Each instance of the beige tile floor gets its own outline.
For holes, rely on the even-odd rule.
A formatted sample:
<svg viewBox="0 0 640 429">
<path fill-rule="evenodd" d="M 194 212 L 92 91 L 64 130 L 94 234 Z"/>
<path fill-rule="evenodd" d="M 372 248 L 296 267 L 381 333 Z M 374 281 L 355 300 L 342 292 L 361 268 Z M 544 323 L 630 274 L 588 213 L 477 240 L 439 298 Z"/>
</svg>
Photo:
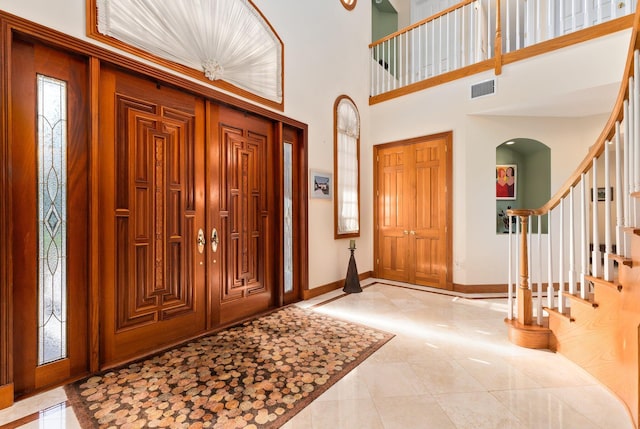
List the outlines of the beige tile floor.
<svg viewBox="0 0 640 429">
<path fill-rule="evenodd" d="M 506 298 L 466 299 L 461 297 L 427 292 L 423 289 L 379 284 L 369 279 L 363 293 L 349 295 L 313 308 L 317 311 L 394 333 L 394 338 L 283 426 L 284 429 L 411 429 L 549 428 L 554 429 L 629 429 L 633 427 L 623 405 L 591 376 L 561 356 L 550 352 L 522 349 L 509 343 L 503 320 L 506 314 Z M 28 423 L 11 427 L 56 429 L 79 427 L 72 410 L 64 406 L 65 396 L 61 388 L 16 403 L 13 407 L 0 411 L 0 425 L 12 422 L 26 415 L 40 412 L 39 417 Z M 308 308 L 342 293 L 336 291 L 299 304 Z"/>
</svg>

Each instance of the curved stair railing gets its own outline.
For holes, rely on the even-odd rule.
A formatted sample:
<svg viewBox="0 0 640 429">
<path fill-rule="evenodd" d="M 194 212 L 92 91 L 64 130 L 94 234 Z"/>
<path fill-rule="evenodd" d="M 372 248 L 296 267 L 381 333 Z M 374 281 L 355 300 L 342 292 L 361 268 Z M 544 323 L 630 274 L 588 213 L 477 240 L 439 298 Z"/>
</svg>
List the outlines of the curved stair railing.
<svg viewBox="0 0 640 429">
<path fill-rule="evenodd" d="M 509 210 L 507 214 L 510 218 L 509 244 L 508 313 L 506 321 L 511 342 L 525 347 L 554 349 L 584 368 L 619 396 L 627 407 L 636 427 L 639 423 L 640 393 L 640 265 L 640 113 L 640 13 L 636 11 L 624 75 L 615 106 L 602 132 L 575 171 L 555 195 L 541 208 Z M 547 235 L 538 227 L 546 216 Z"/>
</svg>

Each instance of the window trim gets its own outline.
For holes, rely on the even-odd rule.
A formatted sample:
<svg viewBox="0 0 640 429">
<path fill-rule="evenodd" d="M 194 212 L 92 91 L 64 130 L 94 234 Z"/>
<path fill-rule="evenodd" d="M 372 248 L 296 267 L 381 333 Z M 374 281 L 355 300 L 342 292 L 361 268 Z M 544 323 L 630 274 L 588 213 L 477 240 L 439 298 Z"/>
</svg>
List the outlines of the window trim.
<svg viewBox="0 0 640 429">
<path fill-rule="evenodd" d="M 355 102 L 348 95 L 340 95 L 335 101 L 333 110 L 334 118 L 334 208 L 334 239 L 360 237 L 360 117 L 358 109 Z M 358 226 L 357 231 L 349 232 L 339 232 L 339 197 L 342 191 L 339 189 L 340 181 L 340 176 L 338 166 L 338 134 L 338 110 L 341 103 L 346 101 L 354 108 L 358 123 L 358 135 L 356 139 L 356 152 L 357 170 L 356 174 L 357 188 L 357 214 Z"/>
</svg>

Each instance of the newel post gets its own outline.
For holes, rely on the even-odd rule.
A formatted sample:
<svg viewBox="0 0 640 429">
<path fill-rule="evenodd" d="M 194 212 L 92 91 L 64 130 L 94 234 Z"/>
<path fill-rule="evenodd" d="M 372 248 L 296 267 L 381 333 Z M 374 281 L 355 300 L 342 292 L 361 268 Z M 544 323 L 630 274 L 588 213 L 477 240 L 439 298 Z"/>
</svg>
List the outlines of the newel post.
<svg viewBox="0 0 640 429">
<path fill-rule="evenodd" d="M 518 308 L 517 315 L 518 322 L 524 325 L 531 325 L 533 317 L 532 310 L 532 295 L 529 287 L 528 268 L 528 249 L 527 238 L 528 216 L 520 215 L 521 232 L 520 241 L 520 273 L 519 286 L 517 289 L 517 304 Z"/>
</svg>

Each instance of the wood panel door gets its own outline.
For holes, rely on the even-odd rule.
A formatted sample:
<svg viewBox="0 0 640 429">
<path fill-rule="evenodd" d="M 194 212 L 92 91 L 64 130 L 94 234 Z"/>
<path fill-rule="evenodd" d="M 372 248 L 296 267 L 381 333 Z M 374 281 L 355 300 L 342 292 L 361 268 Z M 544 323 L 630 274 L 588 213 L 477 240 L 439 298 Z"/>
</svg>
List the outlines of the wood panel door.
<svg viewBox="0 0 640 429">
<path fill-rule="evenodd" d="M 274 167 L 273 124 L 268 120 L 220 105 L 210 103 L 208 117 L 210 125 L 208 153 L 207 182 L 209 187 L 208 210 L 208 221 L 211 238 L 216 233 L 219 244 L 210 248 L 209 267 L 209 286 L 212 294 L 213 324 L 226 323 L 259 313 L 275 305 L 274 276 L 278 256 L 273 251 L 276 242 L 274 236 L 279 229 L 275 223 L 277 219 L 273 208 L 275 197 L 275 175 L 268 172 L 279 171 Z"/>
<path fill-rule="evenodd" d="M 451 180 L 451 133 L 437 135 L 375 147 L 376 224 L 375 247 L 376 276 L 381 278 L 447 289 L 451 289 L 451 198 L 449 192 Z"/>
<path fill-rule="evenodd" d="M 194 96 L 115 70 L 105 68 L 101 71 L 100 88 L 100 143 L 101 235 L 100 239 L 101 265 L 101 364 L 107 366 L 145 354 L 204 332 L 206 316 L 204 246 L 200 244 L 204 236 L 204 101 Z"/>
<path fill-rule="evenodd" d="M 85 60 L 39 45 L 14 40 L 11 49 L 11 155 L 10 160 L 12 204 L 12 234 L 9 240 L 12 253 L 13 297 L 13 371 L 15 396 L 20 397 L 45 387 L 63 382 L 88 372 L 88 241 L 89 237 L 88 106 L 88 68 Z"/>
</svg>

